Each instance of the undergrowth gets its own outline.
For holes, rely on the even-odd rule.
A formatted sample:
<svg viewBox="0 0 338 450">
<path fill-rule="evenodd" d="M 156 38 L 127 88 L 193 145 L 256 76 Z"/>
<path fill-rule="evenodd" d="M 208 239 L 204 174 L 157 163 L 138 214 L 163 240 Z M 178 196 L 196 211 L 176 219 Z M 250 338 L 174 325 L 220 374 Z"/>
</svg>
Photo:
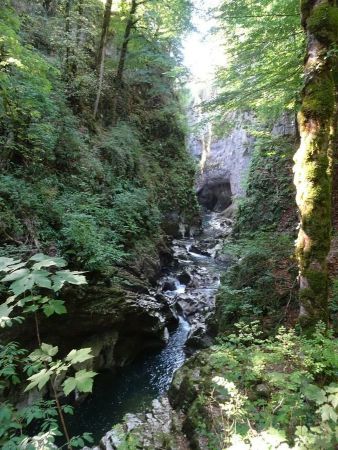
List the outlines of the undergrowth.
<svg viewBox="0 0 338 450">
<path fill-rule="evenodd" d="M 198 387 L 198 394 L 187 414 L 188 419 L 194 426 L 196 439 L 206 438 L 210 450 L 226 449 L 251 449 L 270 450 L 274 449 L 321 450 L 332 450 L 336 448 L 338 390 L 337 377 L 338 363 L 337 342 L 323 324 L 318 325 L 312 337 L 299 336 L 295 331 L 281 327 L 275 336 L 263 341 L 261 337 L 262 333 L 256 321 L 249 325 L 242 323 L 236 324 L 236 332 L 226 337 L 220 337 L 216 346 L 212 347 L 211 352 L 200 356 L 203 377 Z"/>
</svg>

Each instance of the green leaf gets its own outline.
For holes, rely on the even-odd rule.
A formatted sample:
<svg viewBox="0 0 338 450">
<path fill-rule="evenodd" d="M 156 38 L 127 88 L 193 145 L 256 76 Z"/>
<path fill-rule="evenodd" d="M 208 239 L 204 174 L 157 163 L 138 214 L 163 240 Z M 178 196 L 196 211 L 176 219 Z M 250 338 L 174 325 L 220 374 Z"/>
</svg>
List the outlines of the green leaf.
<svg viewBox="0 0 338 450">
<path fill-rule="evenodd" d="M 15 281 L 10 285 L 10 289 L 12 290 L 15 296 L 18 296 L 27 291 L 32 289 L 34 285 L 34 280 L 31 275 L 31 274 L 28 275 Z"/>
<path fill-rule="evenodd" d="M 94 443 L 94 440 L 91 433 L 85 432 L 86 433 L 82 433 L 84 434 L 82 435 L 85 440 L 89 443 Z"/>
<path fill-rule="evenodd" d="M 52 373 L 51 371 L 44 368 L 44 369 L 28 378 L 28 380 L 32 382 L 25 388 L 24 392 L 28 391 L 36 387 L 40 390 L 42 389 L 49 380 Z"/>
<path fill-rule="evenodd" d="M 75 374 L 75 378 L 77 382 L 77 387 L 80 392 L 90 392 L 92 391 L 93 381 L 93 377 L 98 374 L 92 371 L 80 370 Z"/>
<path fill-rule="evenodd" d="M 0 257 L 0 272 L 7 272 L 11 270 L 11 266 L 15 265 L 20 263 L 20 260 L 16 260 L 12 258 L 2 257 Z"/>
<path fill-rule="evenodd" d="M 88 393 L 92 391 L 93 382 L 93 378 L 96 374 L 95 372 L 83 370 L 79 370 L 81 371 L 76 372 L 75 377 L 71 377 L 67 378 L 63 384 L 63 388 L 65 395 L 69 395 L 69 393 L 76 389 L 80 392 Z"/>
<path fill-rule="evenodd" d="M 72 406 L 68 405 L 64 405 L 62 408 L 65 413 L 68 414 L 73 415 L 74 413 L 74 408 Z"/>
<path fill-rule="evenodd" d="M 39 310 L 39 306 L 34 304 L 29 306 L 24 307 L 23 312 L 26 313 L 33 313 Z"/>
<path fill-rule="evenodd" d="M 325 387 L 325 391 L 329 393 L 338 393 L 338 385 L 333 383 L 332 383 L 327 387 Z"/>
<path fill-rule="evenodd" d="M 72 284 L 77 285 L 86 284 L 86 280 L 85 276 L 81 275 L 85 272 L 83 272 L 64 270 L 65 271 L 60 271 L 56 272 L 56 274 L 52 276 L 53 284 L 53 290 L 56 292 L 60 290 L 64 285 L 66 282 Z"/>
<path fill-rule="evenodd" d="M 336 408 L 338 407 L 338 393 L 334 393 L 336 394 L 330 394 L 328 398 L 328 400 L 332 405 L 335 409 Z"/>
<path fill-rule="evenodd" d="M 60 300 L 58 300 L 50 299 L 50 300 L 47 304 L 43 305 L 43 311 L 46 316 L 49 317 L 54 314 L 59 314 L 57 315 L 65 314 L 67 311 L 65 306 L 64 305 L 64 301 Z"/>
<path fill-rule="evenodd" d="M 90 354 L 91 352 L 91 348 L 82 348 L 84 349 L 76 350 L 71 350 L 65 359 L 74 365 L 74 364 L 81 363 L 94 357 Z"/>
<path fill-rule="evenodd" d="M 43 353 L 47 354 L 47 355 L 52 357 L 56 355 L 58 352 L 58 346 L 53 347 L 52 345 L 44 343 L 41 344 L 41 349 Z"/>
<path fill-rule="evenodd" d="M 66 379 L 63 384 L 63 389 L 64 393 L 66 396 L 70 394 L 77 386 L 76 380 L 74 377 L 70 377 Z"/>
<path fill-rule="evenodd" d="M 321 415 L 323 421 L 329 421 L 330 419 L 334 421 L 335 422 L 337 422 L 337 414 L 332 406 L 328 405 L 329 404 L 325 404 L 319 408 L 319 412 Z"/>
<path fill-rule="evenodd" d="M 325 391 L 321 389 L 315 385 L 311 384 L 307 384 L 303 390 L 303 392 L 304 396 L 309 400 L 313 401 L 320 405 L 326 402 L 327 398 L 325 394 Z"/>
<path fill-rule="evenodd" d="M 37 254 L 30 258 L 30 261 L 35 261 L 37 262 L 33 265 L 33 269 L 40 269 L 43 267 L 53 267 L 51 266 L 60 267 L 65 267 L 67 264 L 66 260 L 60 257 L 52 257 L 39 253 L 41 254 Z"/>
<path fill-rule="evenodd" d="M 81 447 L 81 448 L 84 447 L 85 443 L 83 439 L 79 436 L 74 436 L 76 437 L 71 438 L 70 442 L 72 447 L 78 448 Z"/>
<path fill-rule="evenodd" d="M 32 276 L 34 280 L 34 282 L 37 286 L 49 289 L 51 289 L 52 285 L 51 280 L 48 278 L 50 274 L 48 271 L 42 270 L 35 270 L 32 272 Z"/>
<path fill-rule="evenodd" d="M 3 328 L 7 326 L 11 326 L 12 324 L 12 320 L 9 316 L 14 308 L 12 305 L 11 307 L 6 304 L 2 304 L 1 306 L 0 304 L 0 327 Z"/>
<path fill-rule="evenodd" d="M 22 278 L 28 274 L 30 273 L 29 269 L 23 268 L 25 269 L 20 269 L 13 272 L 5 277 L 1 280 L 3 282 L 14 281 Z"/>
<path fill-rule="evenodd" d="M 16 264 L 15 264 L 8 267 L 6 271 L 5 269 L 5 272 L 10 272 L 14 271 L 18 269 L 26 266 L 26 262 L 21 262 Z"/>
</svg>

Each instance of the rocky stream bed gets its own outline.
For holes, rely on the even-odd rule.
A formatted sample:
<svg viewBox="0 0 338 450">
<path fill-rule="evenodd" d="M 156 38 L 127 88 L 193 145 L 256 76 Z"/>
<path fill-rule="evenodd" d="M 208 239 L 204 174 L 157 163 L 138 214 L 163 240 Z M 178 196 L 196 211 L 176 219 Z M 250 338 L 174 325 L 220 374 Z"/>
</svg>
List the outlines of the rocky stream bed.
<svg viewBox="0 0 338 450">
<path fill-rule="evenodd" d="M 194 235 L 174 240 L 172 246 L 174 257 L 172 265 L 165 269 L 156 289 L 148 294 L 159 302 L 163 301 L 170 310 L 170 318 L 165 325 L 163 333 L 166 344 L 163 349 L 146 351 L 131 364 L 114 373 L 108 372 L 99 375 L 95 383 L 93 395 L 80 406 L 72 424 L 73 433 L 87 431 L 92 432 L 99 445 L 92 449 L 109 450 L 117 449 L 126 435 L 131 435 L 137 442 L 138 448 L 160 450 L 164 448 L 181 449 L 191 448 L 183 430 L 181 413 L 174 410 L 167 393 L 173 389 L 172 382 L 175 373 L 175 379 L 179 378 L 180 367 L 184 364 L 185 360 L 198 350 L 211 345 L 213 332 L 211 324 L 214 311 L 216 293 L 219 285 L 221 272 L 227 268 L 231 261 L 221 252 L 223 239 L 231 232 L 231 220 L 221 213 L 210 213 L 204 217 L 202 230 Z"/>
</svg>

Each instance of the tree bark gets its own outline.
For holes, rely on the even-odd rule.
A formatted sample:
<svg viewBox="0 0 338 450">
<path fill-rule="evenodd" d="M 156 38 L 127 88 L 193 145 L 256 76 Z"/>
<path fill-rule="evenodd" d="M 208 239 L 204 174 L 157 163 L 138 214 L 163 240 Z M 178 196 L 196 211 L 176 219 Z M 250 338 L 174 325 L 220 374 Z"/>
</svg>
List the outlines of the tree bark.
<svg viewBox="0 0 338 450">
<path fill-rule="evenodd" d="M 70 68 L 70 22 L 71 2 L 73 0 L 67 0 L 65 6 L 65 26 L 66 46 L 65 66 L 66 76 L 66 80 L 69 82 L 71 69 Z"/>
<path fill-rule="evenodd" d="M 44 0 L 43 2 L 43 6 L 47 14 L 48 15 L 49 15 L 51 10 L 51 6 L 52 0 Z"/>
<path fill-rule="evenodd" d="M 298 116 L 299 130 L 301 139 L 300 146 L 294 157 L 295 164 L 294 169 L 297 194 L 296 199 L 300 214 L 300 227 L 296 245 L 296 251 L 299 267 L 300 301 L 300 322 L 307 327 L 311 327 L 320 320 L 327 322 L 328 318 L 328 275 L 327 258 L 330 248 L 331 241 L 333 141 L 335 114 L 335 86 L 333 76 L 333 59 L 328 57 L 328 52 L 332 45 L 336 44 L 338 31 L 337 6 L 335 0 L 302 0 L 302 23 L 307 35 L 307 46 L 304 69 L 305 81 L 302 93 L 302 100 L 301 109 Z"/>
<path fill-rule="evenodd" d="M 98 51 L 97 56 L 97 69 L 99 74 L 98 87 L 96 98 L 94 106 L 94 118 L 96 118 L 98 110 L 102 89 L 104 73 L 104 64 L 107 40 L 110 22 L 112 5 L 112 0 L 107 0 L 105 5 L 105 9 L 102 27 L 100 42 Z"/>
<path fill-rule="evenodd" d="M 115 81 L 115 95 L 113 105 L 113 124 L 115 125 L 117 122 L 117 112 L 118 98 L 120 94 L 121 89 L 123 85 L 123 77 L 125 64 L 127 55 L 131 32 L 136 23 L 135 16 L 136 11 L 139 4 L 136 0 L 132 0 L 128 19 L 125 30 L 124 35 L 123 41 L 120 53 L 119 61 Z"/>
<path fill-rule="evenodd" d="M 116 82 L 118 86 L 122 85 L 124 68 L 127 54 L 128 46 L 130 38 L 131 31 L 135 25 L 135 21 L 134 16 L 136 12 L 138 4 L 136 0 L 132 0 L 129 16 L 125 30 L 123 42 L 120 54 L 119 62 L 117 70 L 116 78 Z"/>
</svg>

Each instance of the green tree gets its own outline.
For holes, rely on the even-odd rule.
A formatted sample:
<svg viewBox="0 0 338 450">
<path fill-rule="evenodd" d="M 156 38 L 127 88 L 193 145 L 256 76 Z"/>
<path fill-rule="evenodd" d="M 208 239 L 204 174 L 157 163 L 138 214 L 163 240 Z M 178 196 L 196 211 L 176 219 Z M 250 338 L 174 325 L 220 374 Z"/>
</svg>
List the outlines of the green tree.
<svg viewBox="0 0 338 450">
<path fill-rule="evenodd" d="M 226 0 L 221 3 L 220 9 L 216 13 L 219 20 L 219 28 L 218 33 L 224 41 L 227 65 L 219 70 L 217 76 L 218 95 L 215 102 L 219 107 L 220 116 L 230 110 L 252 110 L 263 115 L 264 119 L 276 119 L 286 108 L 294 112 L 301 84 L 301 57 L 304 41 L 300 22 L 298 0 L 277 0 L 273 2 L 268 0 L 256 1 L 246 0 L 239 2 L 235 0 Z"/>
</svg>

